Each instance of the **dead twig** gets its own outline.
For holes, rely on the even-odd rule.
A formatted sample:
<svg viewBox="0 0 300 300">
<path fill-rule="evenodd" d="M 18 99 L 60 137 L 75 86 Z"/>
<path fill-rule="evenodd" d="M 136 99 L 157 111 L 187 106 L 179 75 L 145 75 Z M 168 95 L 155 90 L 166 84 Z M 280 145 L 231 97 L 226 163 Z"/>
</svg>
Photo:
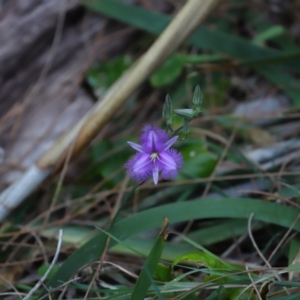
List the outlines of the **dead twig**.
<svg viewBox="0 0 300 300">
<path fill-rule="evenodd" d="M 53 259 L 49 267 L 43 276 L 31 290 L 22 300 L 28 300 L 33 295 L 35 291 L 37 291 L 47 278 L 54 266 L 57 261 L 60 251 L 62 243 L 63 231 L 61 228 L 59 231 L 58 242 L 55 254 Z"/>
</svg>

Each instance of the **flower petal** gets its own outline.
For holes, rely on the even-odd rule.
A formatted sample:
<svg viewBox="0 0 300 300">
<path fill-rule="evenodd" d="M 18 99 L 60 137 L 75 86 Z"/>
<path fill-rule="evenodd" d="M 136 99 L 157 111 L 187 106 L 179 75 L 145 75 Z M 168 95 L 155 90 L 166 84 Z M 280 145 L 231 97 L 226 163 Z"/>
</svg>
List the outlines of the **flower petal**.
<svg viewBox="0 0 300 300">
<path fill-rule="evenodd" d="M 144 153 L 144 150 L 143 146 L 129 141 L 127 143 L 133 148 L 139 152 Z"/>
<path fill-rule="evenodd" d="M 169 153 L 165 152 L 161 152 L 160 154 L 159 152 L 159 161 L 161 165 L 162 170 L 175 170 L 177 169 L 177 165 L 175 159 Z"/>
<path fill-rule="evenodd" d="M 140 155 L 135 161 L 132 167 L 132 171 L 135 173 L 138 173 L 149 172 L 149 169 L 150 171 L 152 167 L 151 165 L 152 163 L 150 158 L 148 154 L 143 154 L 145 153 L 141 154 Z"/>
<path fill-rule="evenodd" d="M 165 131 L 154 126 L 149 125 L 145 125 L 143 132 L 144 131 L 141 138 L 141 143 L 144 148 L 145 152 L 150 153 L 159 151 L 163 149 L 164 147 L 164 143 L 168 140 L 168 136 L 166 132 Z"/>
<path fill-rule="evenodd" d="M 174 169 L 170 169 L 160 162 L 161 172 L 162 170 L 161 174 L 164 179 L 176 178 L 177 174 L 178 174 L 178 170 L 182 168 L 183 164 L 182 155 L 174 149 L 171 148 L 165 152 L 168 155 L 173 159 L 176 165 L 176 168 Z"/>
<path fill-rule="evenodd" d="M 158 183 L 159 172 L 158 167 L 155 167 L 153 170 L 153 181 L 155 185 Z"/>
<path fill-rule="evenodd" d="M 179 136 L 174 136 L 174 137 L 167 141 L 164 145 L 164 150 L 167 150 L 168 149 L 177 141 L 178 137 Z"/>
<path fill-rule="evenodd" d="M 153 167 L 151 163 L 151 159 L 147 160 L 148 157 L 149 156 L 143 153 L 137 153 L 133 158 L 128 161 L 125 165 L 128 175 L 134 180 L 138 182 L 146 180 L 152 175 L 152 169 Z"/>
<path fill-rule="evenodd" d="M 151 152 L 157 151 L 158 146 L 159 142 L 159 139 L 155 131 L 154 130 L 150 130 L 152 131 L 149 131 L 148 135 L 148 139 L 146 144 L 146 148 Z"/>
</svg>

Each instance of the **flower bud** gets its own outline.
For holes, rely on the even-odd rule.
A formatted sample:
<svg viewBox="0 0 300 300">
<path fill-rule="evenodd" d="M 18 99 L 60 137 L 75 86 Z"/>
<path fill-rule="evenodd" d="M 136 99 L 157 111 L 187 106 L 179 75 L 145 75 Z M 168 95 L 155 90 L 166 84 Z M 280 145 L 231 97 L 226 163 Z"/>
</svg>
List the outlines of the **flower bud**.
<svg viewBox="0 0 300 300">
<path fill-rule="evenodd" d="M 175 109 L 174 112 L 176 114 L 179 116 L 184 118 L 190 120 L 194 118 L 194 113 L 193 109 Z"/>
<path fill-rule="evenodd" d="M 198 107 L 202 104 L 202 95 L 201 90 L 199 85 L 197 85 L 195 89 L 193 99 L 192 101 L 195 106 Z"/>
<path fill-rule="evenodd" d="M 172 103 L 171 98 L 168 93 L 167 96 L 166 96 L 163 108 L 163 112 L 162 114 L 165 121 L 167 125 L 171 125 L 172 121 Z"/>
</svg>

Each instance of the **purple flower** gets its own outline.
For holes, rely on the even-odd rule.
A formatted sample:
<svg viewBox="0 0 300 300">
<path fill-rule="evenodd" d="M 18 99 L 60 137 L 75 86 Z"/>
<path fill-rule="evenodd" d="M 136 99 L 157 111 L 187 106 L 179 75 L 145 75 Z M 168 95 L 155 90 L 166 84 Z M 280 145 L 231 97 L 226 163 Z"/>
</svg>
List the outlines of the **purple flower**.
<svg viewBox="0 0 300 300">
<path fill-rule="evenodd" d="M 174 149 L 170 148 L 178 139 L 178 135 L 168 140 L 168 136 L 165 131 L 154 126 L 146 125 L 143 130 L 143 133 L 141 137 L 141 145 L 131 142 L 127 142 L 131 147 L 138 151 L 133 158 L 128 161 L 125 166 L 130 177 L 136 181 L 143 181 L 147 179 L 152 175 L 153 177 L 154 184 L 158 184 L 158 179 L 160 171 L 163 179 L 174 178 L 177 176 L 178 171 L 182 166 L 182 155 Z"/>
</svg>

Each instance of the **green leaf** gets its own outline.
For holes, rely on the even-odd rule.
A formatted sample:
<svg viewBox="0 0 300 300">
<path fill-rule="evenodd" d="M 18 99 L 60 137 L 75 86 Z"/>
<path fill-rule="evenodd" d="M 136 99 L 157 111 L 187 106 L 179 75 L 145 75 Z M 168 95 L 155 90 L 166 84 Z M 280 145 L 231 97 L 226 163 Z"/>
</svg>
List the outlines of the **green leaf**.
<svg viewBox="0 0 300 300">
<path fill-rule="evenodd" d="M 180 75 L 185 64 L 185 62 L 182 58 L 180 54 L 175 54 L 165 61 L 165 62 L 150 78 L 150 82 L 153 87 L 160 87 L 168 84 L 174 81 Z"/>
<path fill-rule="evenodd" d="M 295 266 L 296 268 L 296 270 L 290 271 L 288 276 L 290 280 L 297 281 L 299 280 L 300 276 L 300 270 L 299 266 L 300 258 L 300 240 L 298 236 L 296 236 L 290 241 L 289 246 L 288 258 L 289 266 Z"/>
<path fill-rule="evenodd" d="M 246 270 L 239 265 L 229 263 L 223 260 L 212 253 L 206 249 L 202 246 L 194 242 L 185 236 L 181 236 L 184 240 L 194 245 L 202 251 L 195 252 L 191 252 L 180 256 L 174 260 L 172 264 L 172 268 L 180 262 L 185 261 L 192 263 L 197 265 L 197 267 L 203 266 L 207 267 L 210 271 L 210 275 L 205 277 L 205 281 L 209 281 L 212 280 L 217 279 L 221 276 L 225 275 L 229 275 L 230 272 L 242 271 Z M 229 277 L 224 278 L 220 278 L 217 282 L 225 282 L 230 281 Z"/>
<path fill-rule="evenodd" d="M 206 177 L 210 175 L 214 169 L 217 162 L 217 156 L 201 147 L 199 144 L 194 143 L 190 140 L 188 143 L 180 148 L 183 157 L 184 165 L 184 169 L 178 177 L 179 179 L 188 178 L 201 178 Z"/>
<path fill-rule="evenodd" d="M 137 300 L 144 299 L 147 293 L 149 287 L 153 281 L 152 277 L 154 273 L 163 251 L 167 236 L 166 232 L 169 221 L 164 217 L 164 222 L 161 233 L 158 236 L 148 256 L 139 276 L 135 285 L 130 300 Z"/>
<path fill-rule="evenodd" d="M 288 266 L 288 267 L 283 270 L 285 271 L 289 271 L 287 272 L 295 271 L 299 272 L 300 270 L 300 263 L 295 263 Z"/>
<path fill-rule="evenodd" d="M 300 195 L 300 185 L 299 183 L 292 185 L 288 185 L 290 184 L 282 183 L 287 187 L 279 191 L 280 195 L 283 197 L 290 198 L 294 197 L 299 199 Z"/>
<path fill-rule="evenodd" d="M 93 66 L 87 73 L 87 79 L 91 86 L 96 90 L 103 89 L 102 93 L 97 92 L 98 96 L 99 96 L 113 84 L 130 66 L 132 62 L 131 61 L 130 57 L 126 56 L 118 56 L 117 58 L 104 62 L 100 65 Z"/>
<path fill-rule="evenodd" d="M 49 268 L 50 264 L 45 264 L 39 267 L 37 273 L 38 271 L 38 273 L 42 278 Z M 56 264 L 51 270 L 49 274 L 47 279 L 51 279 L 56 272 L 58 271 L 59 267 L 60 266 Z"/>
<path fill-rule="evenodd" d="M 261 32 L 265 32 L 274 27 L 274 24 L 267 19 L 263 13 L 261 13 L 257 10 L 253 11 L 249 10 L 244 14 L 244 16 L 248 24 L 253 27 L 256 31 Z M 295 44 L 294 40 L 291 34 L 287 29 L 283 27 L 283 31 L 280 36 L 276 36 L 276 38 L 272 38 L 272 42 L 280 48 L 285 50 L 292 51 L 298 51 L 299 47 Z"/>
<path fill-rule="evenodd" d="M 236 218 L 232 220 L 231 219 L 223 221 L 214 221 L 211 226 L 208 226 L 204 228 L 194 231 L 189 234 L 188 237 L 197 241 L 202 245 L 209 245 L 230 239 L 238 236 L 248 232 L 247 224 L 247 220 L 241 219 Z M 251 227 L 254 229 L 261 228 L 262 226 L 261 222 L 257 222 Z"/>
<path fill-rule="evenodd" d="M 169 265 L 161 264 L 163 263 L 158 263 L 158 264 L 153 275 L 153 279 L 158 281 L 167 282 L 171 281 L 173 278 L 173 277 L 171 273 L 171 266 Z"/>
<path fill-rule="evenodd" d="M 224 298 L 221 297 L 224 291 L 224 287 L 222 285 L 218 287 L 210 296 L 205 299 L 208 300 L 219 300 Z"/>
<path fill-rule="evenodd" d="M 253 43 L 257 45 L 261 45 L 266 41 L 272 39 L 281 35 L 285 32 L 285 28 L 279 25 L 276 25 L 269 28 L 255 36 L 255 37 L 252 41 Z"/>
<path fill-rule="evenodd" d="M 180 256 L 174 260 L 172 264 L 172 268 L 179 263 L 184 261 L 185 262 L 190 262 L 194 263 L 197 267 L 204 266 L 205 266 L 210 269 L 221 269 L 225 270 L 228 269 L 228 265 L 223 263 L 214 256 L 209 253 L 201 252 L 192 252 Z M 233 269 L 235 268 L 231 268 L 231 270 Z"/>
</svg>

